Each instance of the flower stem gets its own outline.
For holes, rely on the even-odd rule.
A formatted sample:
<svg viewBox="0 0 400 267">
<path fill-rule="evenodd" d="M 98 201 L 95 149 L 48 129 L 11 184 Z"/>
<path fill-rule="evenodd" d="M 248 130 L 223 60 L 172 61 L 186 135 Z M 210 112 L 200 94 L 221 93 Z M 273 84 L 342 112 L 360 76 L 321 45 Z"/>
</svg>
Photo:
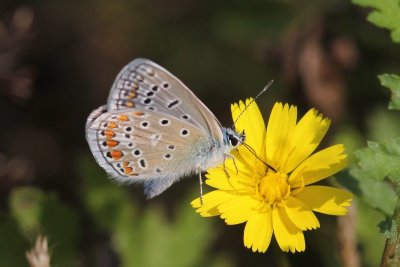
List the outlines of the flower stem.
<svg viewBox="0 0 400 267">
<path fill-rule="evenodd" d="M 382 257 L 381 263 L 381 267 L 394 267 L 399 266 L 400 260 L 400 234 L 399 236 L 400 230 L 400 198 L 398 198 L 397 201 L 395 210 L 392 219 L 393 224 L 391 228 L 391 237 L 386 240 L 386 242 Z"/>
</svg>

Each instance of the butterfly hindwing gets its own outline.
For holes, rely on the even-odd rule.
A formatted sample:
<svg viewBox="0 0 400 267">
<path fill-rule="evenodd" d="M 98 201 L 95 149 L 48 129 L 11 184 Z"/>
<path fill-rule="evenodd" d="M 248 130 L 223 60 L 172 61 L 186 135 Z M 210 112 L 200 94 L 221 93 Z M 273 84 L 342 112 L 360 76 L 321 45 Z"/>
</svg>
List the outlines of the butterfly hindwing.
<svg viewBox="0 0 400 267">
<path fill-rule="evenodd" d="M 174 183 L 175 181 L 173 178 L 169 177 L 163 177 L 160 179 L 154 179 L 147 181 L 144 182 L 144 191 L 145 195 L 149 198 L 151 198 L 158 195 L 164 191 Z"/>
<path fill-rule="evenodd" d="M 133 183 L 139 181 L 145 182 L 147 194 L 152 196 L 163 191 L 175 181 L 181 177 L 195 170 L 195 163 L 196 147 L 202 142 L 206 142 L 200 130 L 191 124 L 166 114 L 162 114 L 149 110 L 133 109 L 99 113 L 99 110 L 95 111 L 87 127 L 87 138 L 92 151 L 100 165 L 116 180 L 123 183 Z"/>
</svg>

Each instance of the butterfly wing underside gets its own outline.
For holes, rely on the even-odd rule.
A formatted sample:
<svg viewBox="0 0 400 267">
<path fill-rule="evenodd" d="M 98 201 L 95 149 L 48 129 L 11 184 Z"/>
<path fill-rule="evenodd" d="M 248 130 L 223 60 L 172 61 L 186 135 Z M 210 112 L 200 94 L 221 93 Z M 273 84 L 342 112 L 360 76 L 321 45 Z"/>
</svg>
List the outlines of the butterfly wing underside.
<svg viewBox="0 0 400 267">
<path fill-rule="evenodd" d="M 87 138 L 92 151 L 98 163 L 116 180 L 123 183 L 143 182 L 146 195 L 150 198 L 161 193 L 180 178 L 198 169 L 198 147 L 207 146 L 213 139 L 220 143 L 223 137 L 219 122 L 207 107 L 178 79 L 162 67 L 147 59 L 136 59 L 123 68 L 115 80 L 110 92 L 107 104 L 92 112 L 87 121 Z"/>
</svg>

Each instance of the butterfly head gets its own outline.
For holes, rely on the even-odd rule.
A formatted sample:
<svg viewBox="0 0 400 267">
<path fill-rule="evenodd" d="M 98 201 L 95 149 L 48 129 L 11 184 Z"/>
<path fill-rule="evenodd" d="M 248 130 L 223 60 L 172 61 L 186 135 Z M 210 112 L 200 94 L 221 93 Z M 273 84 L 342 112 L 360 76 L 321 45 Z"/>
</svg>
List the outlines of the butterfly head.
<svg viewBox="0 0 400 267">
<path fill-rule="evenodd" d="M 244 143 L 246 136 L 244 131 L 241 133 L 239 133 L 230 128 L 223 128 L 223 130 L 224 144 L 231 148 L 232 149 L 237 147 L 243 143 Z"/>
</svg>

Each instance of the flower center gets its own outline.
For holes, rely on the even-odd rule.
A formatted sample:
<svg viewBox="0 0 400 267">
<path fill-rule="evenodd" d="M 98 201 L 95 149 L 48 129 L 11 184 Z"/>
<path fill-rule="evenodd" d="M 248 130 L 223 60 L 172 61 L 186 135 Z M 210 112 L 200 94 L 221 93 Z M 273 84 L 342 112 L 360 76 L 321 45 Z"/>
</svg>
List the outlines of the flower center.
<svg viewBox="0 0 400 267">
<path fill-rule="evenodd" d="M 286 174 L 281 173 L 272 171 L 268 171 L 264 177 L 261 177 L 258 187 L 259 192 L 260 196 L 264 198 L 265 202 L 271 205 L 278 203 L 290 194 L 290 187 L 287 181 L 288 178 Z"/>
</svg>

